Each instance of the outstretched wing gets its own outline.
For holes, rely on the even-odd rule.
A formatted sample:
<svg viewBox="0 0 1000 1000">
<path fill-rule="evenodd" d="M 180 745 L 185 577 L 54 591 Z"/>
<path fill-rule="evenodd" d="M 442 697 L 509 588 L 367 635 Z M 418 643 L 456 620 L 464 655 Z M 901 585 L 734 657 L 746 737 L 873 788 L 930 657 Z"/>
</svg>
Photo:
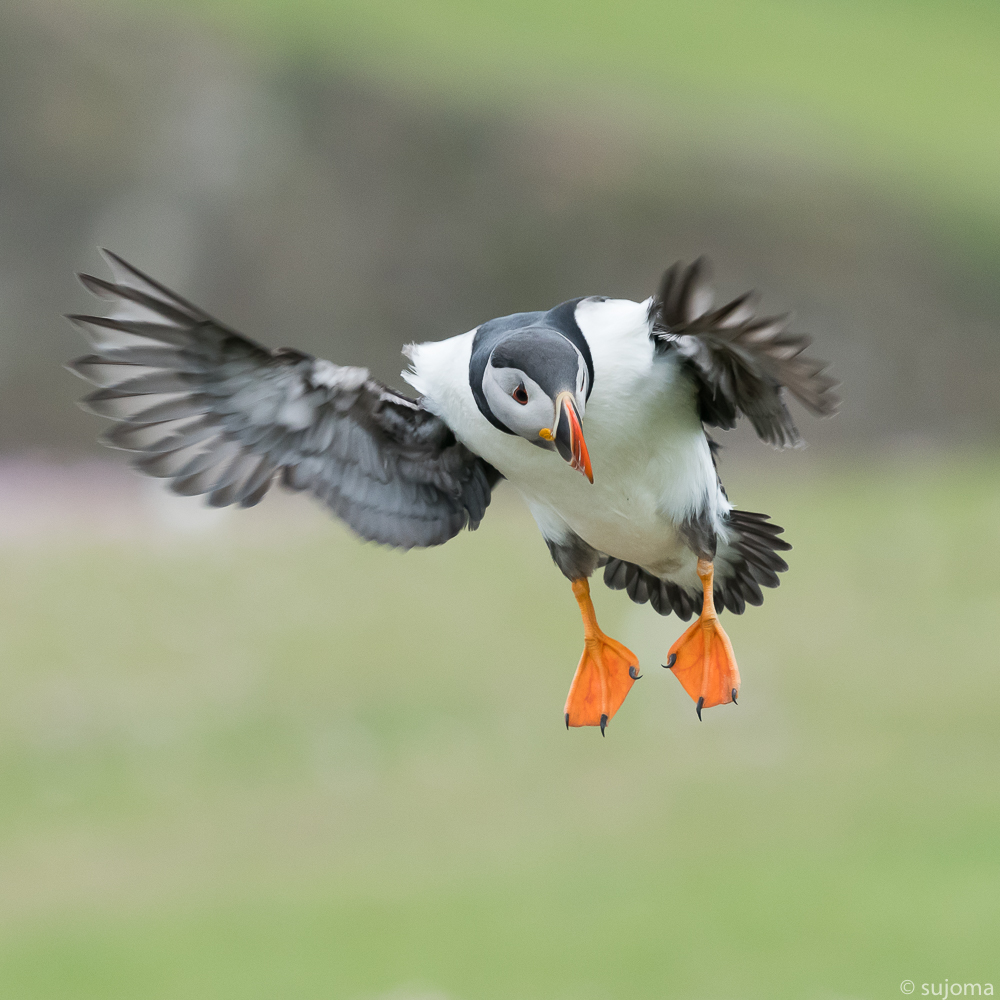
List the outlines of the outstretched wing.
<svg viewBox="0 0 1000 1000">
<path fill-rule="evenodd" d="M 116 307 L 109 317 L 69 316 L 91 342 L 95 352 L 70 363 L 70 370 L 101 387 L 82 401 L 86 409 L 116 421 L 103 439 L 106 444 L 136 453 L 134 465 L 149 475 L 170 479 L 173 491 L 186 495 L 207 494 L 209 504 L 252 506 L 261 499 L 279 473 L 284 486 L 313 493 L 363 538 L 404 548 L 442 544 L 467 525 L 474 530 L 483 516 L 499 473 L 457 441 L 445 423 L 417 403 L 370 379 L 367 369 L 339 366 L 292 349 L 269 350 L 225 326 L 106 250 L 114 281 L 81 275 L 82 283 L 96 295 L 114 301 Z"/>
<path fill-rule="evenodd" d="M 746 415 L 762 440 L 779 447 L 799 444 L 801 439 L 783 399 L 784 387 L 814 414 L 825 416 L 835 413 L 840 401 L 833 391 L 839 383 L 824 373 L 827 364 L 803 354 L 811 342 L 808 336 L 786 332 L 788 316 L 756 318 L 752 293 L 748 293 L 712 311 L 713 294 L 707 279 L 707 264 L 702 257 L 686 268 L 678 262 L 665 273 L 660 290 L 650 305 L 651 336 L 662 351 L 675 351 L 684 358 L 697 383 L 700 414 L 703 423 L 725 429 L 734 427 L 738 414 Z"/>
</svg>

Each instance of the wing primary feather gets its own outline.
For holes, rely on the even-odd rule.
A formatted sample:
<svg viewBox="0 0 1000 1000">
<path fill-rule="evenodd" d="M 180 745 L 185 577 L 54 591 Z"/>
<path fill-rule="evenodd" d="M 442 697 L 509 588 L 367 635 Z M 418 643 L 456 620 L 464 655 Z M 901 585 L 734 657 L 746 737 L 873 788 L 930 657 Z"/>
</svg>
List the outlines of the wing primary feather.
<svg viewBox="0 0 1000 1000">
<path fill-rule="evenodd" d="M 457 440 L 449 427 L 422 405 L 373 380 L 366 369 L 335 365 L 291 348 L 269 350 L 213 319 L 210 315 L 115 254 L 105 250 L 113 281 L 84 274 L 79 279 L 90 292 L 112 303 L 118 312 L 106 317 L 75 315 L 69 319 L 90 341 L 94 353 L 70 363 L 72 372 L 101 387 L 80 401 L 86 409 L 115 422 L 102 438 L 107 445 L 133 452 L 133 465 L 147 474 L 169 480 L 174 492 L 206 496 L 209 504 L 252 506 L 261 500 L 277 476 L 287 488 L 310 491 L 363 538 L 404 548 L 442 543 L 466 526 L 475 529 L 483 518 L 500 474 Z"/>
<path fill-rule="evenodd" d="M 706 425 L 732 429 L 739 414 L 748 417 L 759 437 L 778 447 L 797 447 L 802 441 L 782 397 L 785 389 L 816 416 L 830 416 L 838 410 L 837 381 L 826 373 L 827 364 L 804 353 L 812 341 L 807 335 L 787 332 L 790 315 L 754 317 L 754 295 L 748 292 L 712 312 L 707 261 L 702 257 L 686 267 L 677 262 L 668 269 L 650 306 L 650 335 L 660 351 L 677 351 L 697 387 L 701 419 Z"/>
</svg>

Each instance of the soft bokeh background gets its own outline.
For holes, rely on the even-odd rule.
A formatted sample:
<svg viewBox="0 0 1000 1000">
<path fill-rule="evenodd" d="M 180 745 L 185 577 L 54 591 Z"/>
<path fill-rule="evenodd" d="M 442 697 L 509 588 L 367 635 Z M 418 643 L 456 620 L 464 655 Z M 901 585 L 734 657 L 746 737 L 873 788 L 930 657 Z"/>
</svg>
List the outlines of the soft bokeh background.
<svg viewBox="0 0 1000 1000">
<path fill-rule="evenodd" d="M 36 2 L 0 7 L 0 993 L 2 998 L 437 998 L 878 998 L 898 995 L 900 981 L 1000 983 L 1000 677 L 996 653 L 1000 547 L 1000 320 L 1000 7 L 980 2 L 565 3 L 236 0 Z M 743 618 L 726 617 L 744 676 L 742 704 L 696 715 L 660 661 L 683 625 L 595 587 L 602 624 L 638 652 L 646 674 L 607 732 L 562 730 L 561 708 L 581 645 L 575 602 L 514 494 L 502 487 L 481 530 L 437 550 L 403 555 L 362 545 L 301 498 L 275 495 L 251 513 L 208 512 L 135 477 L 93 443 L 100 423 L 72 406 L 84 387 L 59 367 L 83 347 L 59 314 L 93 308 L 71 273 L 102 268 L 95 246 L 107 244 L 254 337 L 365 365 L 397 384 L 402 342 L 453 335 L 495 315 L 593 293 L 644 298 L 673 259 L 709 253 L 724 294 L 758 286 L 775 312 L 791 309 L 844 382 L 843 414 L 822 424 L 798 412 L 809 449 L 776 455 L 741 431 L 727 436 L 721 471 L 737 504 L 773 514 L 795 546 L 784 585 Z"/>
</svg>

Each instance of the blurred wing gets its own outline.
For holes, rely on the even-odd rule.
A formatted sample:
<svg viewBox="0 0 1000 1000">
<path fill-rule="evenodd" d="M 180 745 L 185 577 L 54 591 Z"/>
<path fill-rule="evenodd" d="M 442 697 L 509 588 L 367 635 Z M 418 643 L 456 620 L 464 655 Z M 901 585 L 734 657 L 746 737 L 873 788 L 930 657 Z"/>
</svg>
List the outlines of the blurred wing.
<svg viewBox="0 0 1000 1000">
<path fill-rule="evenodd" d="M 80 278 L 89 291 L 116 303 L 110 317 L 70 316 L 92 343 L 95 353 L 72 361 L 69 369 L 102 388 L 83 399 L 84 407 L 117 423 L 103 438 L 106 444 L 136 453 L 134 466 L 153 476 L 170 479 L 173 491 L 186 495 L 207 494 L 209 504 L 252 506 L 262 498 L 278 473 L 289 488 L 310 491 L 365 539 L 405 548 L 441 544 L 467 525 L 474 530 L 483 516 L 499 473 L 457 441 L 447 425 L 417 403 L 370 379 L 367 369 L 339 366 L 292 349 L 269 350 L 223 325 L 111 253 L 104 252 L 115 276 L 112 282 L 85 275 Z"/>
<path fill-rule="evenodd" d="M 828 365 L 803 353 L 812 341 L 805 335 L 786 333 L 788 316 L 756 318 L 750 292 L 712 311 L 713 294 L 707 280 L 707 266 L 703 257 L 684 269 L 678 262 L 665 273 L 659 292 L 650 305 L 651 335 L 661 350 L 674 350 L 683 357 L 698 386 L 700 414 L 703 423 L 727 429 L 734 427 L 738 414 L 745 414 L 763 440 L 779 447 L 799 444 L 801 439 L 784 401 L 782 391 L 785 387 L 810 411 L 821 416 L 833 415 L 840 402 L 833 389 L 839 384 L 823 372 Z"/>
</svg>

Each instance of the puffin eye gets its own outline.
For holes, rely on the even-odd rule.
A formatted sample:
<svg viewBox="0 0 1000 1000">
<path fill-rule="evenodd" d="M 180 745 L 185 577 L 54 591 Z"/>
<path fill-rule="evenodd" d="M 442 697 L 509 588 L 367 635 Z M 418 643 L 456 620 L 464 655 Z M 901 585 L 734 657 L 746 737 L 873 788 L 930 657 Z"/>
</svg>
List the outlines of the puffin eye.
<svg viewBox="0 0 1000 1000">
<path fill-rule="evenodd" d="M 512 393 L 512 398 L 521 405 L 526 405 L 528 402 L 528 395 L 524 386 L 523 383 L 519 383 Z"/>
</svg>

